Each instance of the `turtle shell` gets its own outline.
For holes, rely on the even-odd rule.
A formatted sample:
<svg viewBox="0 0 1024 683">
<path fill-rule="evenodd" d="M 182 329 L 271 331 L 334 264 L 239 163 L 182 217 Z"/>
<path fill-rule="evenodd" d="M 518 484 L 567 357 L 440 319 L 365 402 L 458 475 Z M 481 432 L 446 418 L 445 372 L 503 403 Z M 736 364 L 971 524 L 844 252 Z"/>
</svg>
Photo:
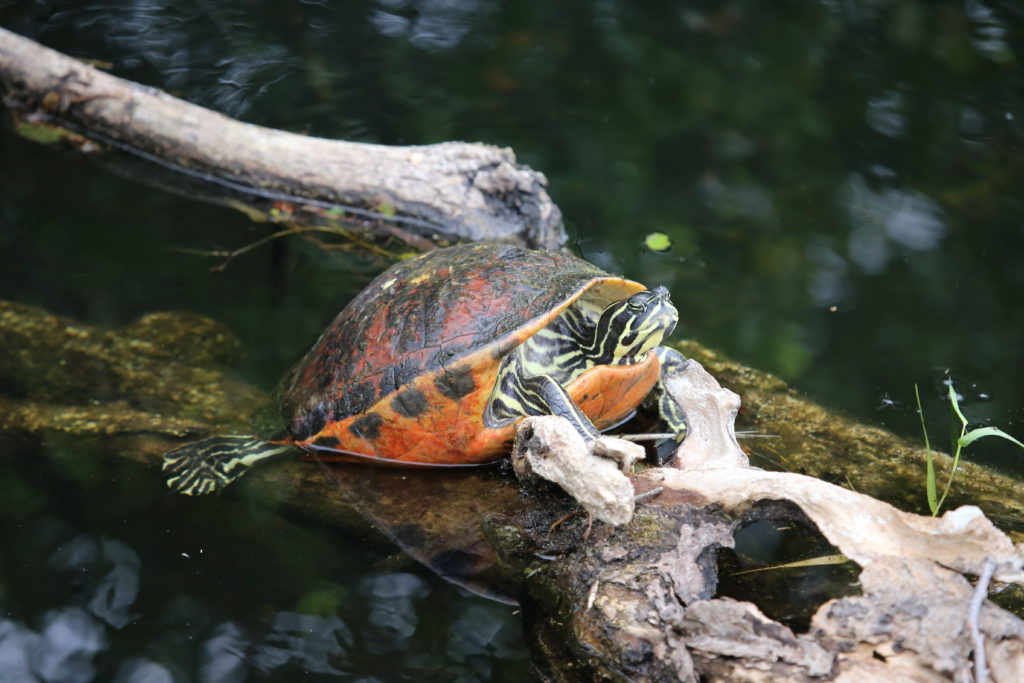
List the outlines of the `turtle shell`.
<svg viewBox="0 0 1024 683">
<path fill-rule="evenodd" d="M 281 404 L 296 446 L 318 452 L 318 457 L 331 450 L 411 463 L 461 464 L 489 461 L 505 455 L 514 433 L 514 424 L 493 430 L 484 426 L 482 417 L 503 358 L 582 295 L 605 305 L 647 288 L 641 284 L 610 275 L 590 263 L 568 255 L 493 244 L 473 244 L 440 249 L 398 263 L 379 275 L 339 314 L 285 382 Z M 591 370 L 566 389 L 598 427 L 627 415 L 657 381 L 656 355 L 650 353 L 647 362 Z"/>
</svg>

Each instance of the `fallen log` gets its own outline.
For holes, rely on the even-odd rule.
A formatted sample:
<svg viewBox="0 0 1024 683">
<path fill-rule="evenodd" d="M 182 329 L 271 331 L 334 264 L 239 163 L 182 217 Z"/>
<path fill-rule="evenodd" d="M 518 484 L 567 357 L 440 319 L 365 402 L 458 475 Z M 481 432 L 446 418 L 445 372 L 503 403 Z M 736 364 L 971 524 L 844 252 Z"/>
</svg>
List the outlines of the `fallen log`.
<svg viewBox="0 0 1024 683">
<path fill-rule="evenodd" d="M 876 499 L 805 475 L 750 468 L 732 435 L 732 420 L 739 406 L 735 393 L 722 388 L 692 359 L 667 380 L 669 391 L 703 433 L 692 433 L 677 451 L 673 467 L 648 469 L 632 478 L 651 508 L 664 506 L 664 513 L 643 519 L 645 543 L 638 543 L 638 531 L 607 531 L 601 541 L 564 554 L 551 569 L 557 579 L 534 586 L 546 591 L 530 602 L 560 606 L 537 617 L 536 631 L 548 634 L 542 643 L 558 643 L 546 656 L 571 662 L 570 675 L 559 669 L 547 671 L 550 679 L 571 681 L 606 678 L 611 671 L 633 680 L 932 680 L 938 675 L 960 680 L 1016 681 L 1024 671 L 1024 621 L 986 602 L 983 614 L 972 606 L 982 604 L 988 590 L 988 578 L 972 590 L 964 575 L 995 577 L 997 581 L 1024 585 L 1024 544 L 1015 545 L 974 506 L 964 506 L 936 518 L 906 513 Z M 831 599 L 817 610 L 808 633 L 797 633 L 764 615 L 754 604 L 716 595 L 716 574 L 710 558 L 718 548 L 733 546 L 733 530 L 754 517 L 794 520 L 823 534 L 841 553 L 861 566 L 861 595 Z M 577 471 L 582 444 L 563 446 L 563 437 L 573 430 L 561 417 L 541 417 L 529 426 L 525 460 L 543 459 L 546 471 Z M 605 475 L 594 472 L 595 490 L 605 490 Z M 529 545 L 544 547 L 544 538 L 534 533 Z M 651 534 L 652 525 L 665 533 Z"/>
<path fill-rule="evenodd" d="M 616 526 L 595 521 L 588 535 L 586 521 L 571 498 L 547 485 L 525 487 L 502 468 L 431 472 L 344 465 L 318 467 L 296 461 L 283 461 L 260 468 L 228 494 L 247 496 L 303 516 L 389 537 L 440 574 L 489 596 L 522 603 L 527 636 L 539 667 L 553 680 L 967 680 L 979 659 L 974 630 L 987 657 L 990 681 L 1016 681 L 1024 665 L 1024 621 L 988 601 L 965 579 L 990 560 L 997 581 L 1020 581 L 1022 553 L 974 508 L 962 507 L 936 519 L 907 514 L 860 494 L 802 475 L 750 469 L 732 447 L 729 423 L 720 438 L 698 438 L 683 444 L 712 444 L 706 454 L 692 458 L 701 471 L 654 468 L 630 476 L 637 493 L 661 490 L 638 501 L 629 521 Z M 237 380 L 225 366 L 240 348 L 228 330 L 191 315 L 153 314 L 120 330 L 97 330 L 25 305 L 1 304 L 0 321 L 0 434 L 19 435 L 18 446 L 69 436 L 77 443 L 156 468 L 163 450 L 188 438 L 241 426 L 236 417 L 259 409 L 269 397 Z M 809 631 L 800 634 L 767 616 L 753 604 L 717 594 L 716 549 L 731 546 L 734 531 L 748 520 L 767 516 L 797 521 L 821 532 L 862 567 L 860 595 L 837 598 L 819 607 Z M 815 419 L 802 426 L 802 415 L 821 410 L 770 378 L 717 358 L 741 396 L 759 392 L 764 402 L 749 410 L 765 431 L 783 431 L 794 440 L 801 429 L 819 429 Z M 1021 484 L 993 474 L 979 482 L 981 494 L 1004 496 L 999 509 L 1020 509 Z M 832 450 L 856 454 L 851 441 L 864 436 L 833 416 Z M 735 403 L 711 399 L 691 382 L 679 389 L 729 415 Z M 967 497 L 979 483 L 966 476 L 959 486 Z M 689 355 L 715 355 L 687 342 Z M 889 546 L 882 541 L 893 529 L 900 530 Z M 774 391 L 786 400 L 769 400 Z"/>
<path fill-rule="evenodd" d="M 0 28 L 0 97 L 13 116 L 17 133 L 31 139 L 56 144 L 83 153 L 133 178 L 195 198 L 235 207 L 256 219 L 283 223 L 295 230 L 340 236 L 353 248 L 368 240 L 397 240 L 419 251 L 462 240 L 500 240 L 537 248 L 556 249 L 567 240 L 559 210 L 547 194 L 545 176 L 517 163 L 512 150 L 479 143 L 448 142 L 421 146 L 390 146 L 323 139 L 243 123 L 148 87 L 124 80 Z"/>
</svg>

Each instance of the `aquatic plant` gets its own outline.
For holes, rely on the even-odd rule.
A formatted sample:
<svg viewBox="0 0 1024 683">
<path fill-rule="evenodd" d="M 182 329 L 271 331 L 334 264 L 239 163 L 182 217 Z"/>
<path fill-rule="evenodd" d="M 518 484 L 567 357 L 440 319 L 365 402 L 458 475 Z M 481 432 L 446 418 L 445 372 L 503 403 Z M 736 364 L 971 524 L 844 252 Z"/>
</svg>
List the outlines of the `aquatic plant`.
<svg viewBox="0 0 1024 683">
<path fill-rule="evenodd" d="M 933 516 L 937 516 L 948 494 L 957 471 L 962 452 L 968 446 L 978 439 L 987 436 L 995 436 L 1003 438 L 1024 449 L 1024 444 L 997 427 L 991 426 L 968 429 L 968 423 L 959 406 L 958 398 L 952 380 L 948 384 L 948 394 L 950 405 L 960 424 L 960 434 L 952 444 L 953 462 L 941 496 L 937 498 L 936 472 L 920 399 L 918 385 L 914 386 L 917 409 L 921 422 L 927 456 L 926 465 L 926 494 L 929 507 Z"/>
</svg>

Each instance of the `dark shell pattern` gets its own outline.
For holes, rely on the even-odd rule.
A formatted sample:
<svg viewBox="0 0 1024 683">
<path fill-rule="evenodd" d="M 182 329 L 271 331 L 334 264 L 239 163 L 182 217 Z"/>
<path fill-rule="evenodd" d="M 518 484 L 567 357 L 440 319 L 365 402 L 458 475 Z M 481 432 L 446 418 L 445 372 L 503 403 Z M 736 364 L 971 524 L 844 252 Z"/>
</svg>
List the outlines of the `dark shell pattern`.
<svg viewBox="0 0 1024 683">
<path fill-rule="evenodd" d="M 549 313 L 571 298 L 592 280 L 609 276 L 595 265 L 569 255 L 528 250 L 508 245 L 476 244 L 441 249 L 398 263 L 379 275 L 339 314 L 293 372 L 281 395 L 284 414 L 291 422 L 293 437 L 300 441 L 320 431 L 324 424 L 366 412 L 383 398 L 405 387 L 390 403 L 396 413 L 412 417 L 425 409 L 427 404 L 444 398 L 456 400 L 475 390 L 475 368 L 458 360 L 474 352 L 493 345 L 492 358 L 500 358 L 521 341 L 514 333 L 532 320 Z M 379 424 L 371 423 L 377 415 L 370 413 L 351 424 L 350 430 L 372 439 Z M 413 380 L 428 375 L 433 376 L 434 396 L 409 386 Z"/>
</svg>

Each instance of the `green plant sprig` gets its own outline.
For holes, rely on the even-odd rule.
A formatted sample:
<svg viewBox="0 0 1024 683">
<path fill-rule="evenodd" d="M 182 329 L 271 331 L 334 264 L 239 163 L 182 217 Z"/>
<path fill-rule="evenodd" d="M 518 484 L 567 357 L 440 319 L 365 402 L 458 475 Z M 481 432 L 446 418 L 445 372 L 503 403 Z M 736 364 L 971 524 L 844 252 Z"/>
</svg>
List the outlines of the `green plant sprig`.
<svg viewBox="0 0 1024 683">
<path fill-rule="evenodd" d="M 950 382 L 948 388 L 948 395 L 951 406 L 960 423 L 960 433 L 955 443 L 952 466 L 941 496 L 937 498 L 936 476 L 932 452 L 925 424 L 918 387 L 915 383 L 914 390 L 926 448 L 926 494 L 929 507 L 933 516 L 937 516 L 949 492 L 958 467 L 962 451 L 977 439 L 988 436 L 995 436 L 1003 438 L 1024 449 L 1024 443 L 1018 440 L 996 427 L 982 427 L 971 430 L 968 429 L 968 421 L 960 409 L 954 385 Z"/>
</svg>

